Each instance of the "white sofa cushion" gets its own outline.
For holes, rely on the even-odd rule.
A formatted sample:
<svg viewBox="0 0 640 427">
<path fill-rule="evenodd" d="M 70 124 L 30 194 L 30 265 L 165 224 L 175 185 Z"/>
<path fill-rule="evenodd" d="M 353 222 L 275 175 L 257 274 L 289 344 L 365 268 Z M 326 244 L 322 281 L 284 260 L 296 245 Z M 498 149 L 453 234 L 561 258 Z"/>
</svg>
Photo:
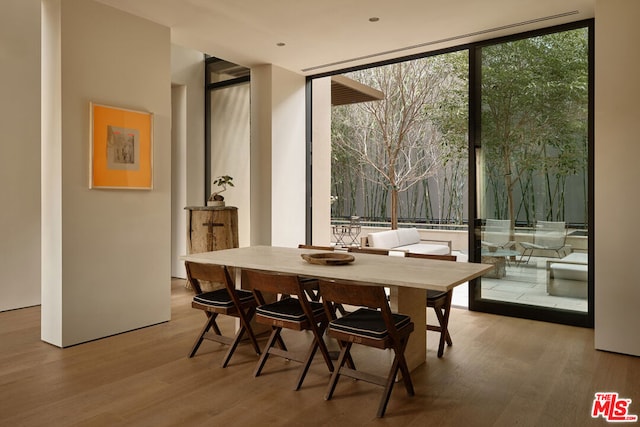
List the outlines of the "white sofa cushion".
<svg viewBox="0 0 640 427">
<path fill-rule="evenodd" d="M 413 244 L 404 246 L 400 246 L 393 249 L 400 250 L 405 250 L 409 252 L 420 254 L 443 255 L 450 255 L 449 247 L 446 245 L 432 244 L 422 243 Z"/>
<path fill-rule="evenodd" d="M 389 249 L 394 248 L 400 245 L 397 230 L 389 230 L 387 231 L 372 233 L 368 235 L 369 246 L 376 248 Z"/>
<path fill-rule="evenodd" d="M 588 264 L 588 256 L 586 253 L 576 252 L 572 252 L 572 253 L 562 258 L 561 261 L 573 262 L 577 263 Z"/>
<path fill-rule="evenodd" d="M 415 244 L 420 244 L 420 234 L 416 228 L 401 228 L 396 230 L 398 238 L 398 246 L 403 246 Z"/>
<path fill-rule="evenodd" d="M 390 230 L 368 234 L 368 243 L 370 247 L 384 249 L 392 249 L 398 251 L 402 251 L 423 254 L 445 255 L 450 254 L 450 249 L 448 245 L 444 244 L 421 243 L 420 235 L 417 228 L 403 228 L 395 230 Z"/>
<path fill-rule="evenodd" d="M 553 278 L 558 279 L 565 279 L 583 281 L 588 281 L 588 261 L 587 254 L 574 252 L 563 258 L 558 262 L 551 263 L 549 267 L 553 273 Z"/>
</svg>

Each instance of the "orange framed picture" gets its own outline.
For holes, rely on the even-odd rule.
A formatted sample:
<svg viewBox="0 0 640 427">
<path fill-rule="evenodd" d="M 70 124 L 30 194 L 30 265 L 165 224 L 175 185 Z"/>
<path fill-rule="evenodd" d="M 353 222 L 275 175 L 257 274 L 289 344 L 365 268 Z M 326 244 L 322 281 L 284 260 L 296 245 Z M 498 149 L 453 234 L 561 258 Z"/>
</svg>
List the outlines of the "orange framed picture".
<svg viewBox="0 0 640 427">
<path fill-rule="evenodd" d="M 101 189 L 152 189 L 153 185 L 153 113 L 125 109 L 90 103 L 91 131 L 90 188 Z"/>
</svg>

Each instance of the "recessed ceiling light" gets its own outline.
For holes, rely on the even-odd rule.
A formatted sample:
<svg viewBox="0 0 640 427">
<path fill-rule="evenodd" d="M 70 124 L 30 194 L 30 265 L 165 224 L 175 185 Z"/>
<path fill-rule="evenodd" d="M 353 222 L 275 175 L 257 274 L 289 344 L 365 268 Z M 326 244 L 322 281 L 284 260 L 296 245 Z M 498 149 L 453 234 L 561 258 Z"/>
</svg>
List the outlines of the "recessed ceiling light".
<svg viewBox="0 0 640 427">
<path fill-rule="evenodd" d="M 279 42 L 276 44 L 278 47 L 282 47 L 286 45 L 284 42 Z"/>
<path fill-rule="evenodd" d="M 377 22 L 381 19 L 377 17 L 372 17 L 368 19 L 370 20 L 368 21 L 373 22 Z"/>
</svg>

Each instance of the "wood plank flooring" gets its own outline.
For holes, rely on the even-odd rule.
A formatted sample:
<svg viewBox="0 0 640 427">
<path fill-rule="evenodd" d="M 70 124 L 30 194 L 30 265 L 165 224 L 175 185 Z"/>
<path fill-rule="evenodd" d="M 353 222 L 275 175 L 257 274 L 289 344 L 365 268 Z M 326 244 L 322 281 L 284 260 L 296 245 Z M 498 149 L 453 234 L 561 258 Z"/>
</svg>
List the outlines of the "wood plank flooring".
<svg viewBox="0 0 640 427">
<path fill-rule="evenodd" d="M 268 361 L 261 378 L 253 378 L 252 374 L 257 358 L 249 345 L 241 345 L 226 370 L 218 367 L 226 347 L 206 341 L 195 358 L 186 357 L 205 316 L 190 307 L 191 294 L 179 279 L 172 282 L 172 320 L 166 323 L 64 349 L 54 347 L 40 341 L 40 308 L 36 307 L 0 313 L 0 426 L 254 426 L 468 426 L 601 426 L 607 423 L 602 419 L 592 419 L 590 413 L 595 391 L 617 391 L 621 397 L 632 399 L 630 413 L 640 415 L 640 358 L 593 350 L 593 330 L 456 310 L 452 312 L 451 327 L 454 346 L 446 349 L 443 359 L 436 358 L 437 335 L 430 333 L 428 341 L 428 362 L 412 373 L 416 395 L 409 398 L 400 383 L 395 387 L 385 417 L 381 420 L 374 417 L 382 388 L 345 379 L 338 384 L 333 400 L 323 400 L 329 376 L 321 359 L 316 358 L 300 391 L 292 391 L 299 364 L 277 358 Z M 298 345 L 305 345 L 305 339 L 298 339 Z M 223 328 L 233 326 L 222 322 Z"/>
</svg>

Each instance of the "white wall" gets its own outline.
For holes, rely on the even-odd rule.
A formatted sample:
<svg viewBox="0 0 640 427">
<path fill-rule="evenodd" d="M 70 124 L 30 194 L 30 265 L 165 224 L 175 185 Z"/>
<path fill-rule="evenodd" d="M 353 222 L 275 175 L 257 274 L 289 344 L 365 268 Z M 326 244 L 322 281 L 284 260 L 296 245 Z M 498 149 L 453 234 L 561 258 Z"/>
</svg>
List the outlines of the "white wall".
<svg viewBox="0 0 640 427">
<path fill-rule="evenodd" d="M 42 3 L 42 66 L 41 77 L 42 95 L 41 108 L 42 124 L 41 147 L 41 213 L 41 255 L 41 265 L 42 277 L 39 284 L 41 288 L 41 301 L 46 301 L 42 306 L 41 317 L 47 321 L 42 324 L 41 336 L 47 336 L 50 343 L 62 343 L 62 239 L 61 235 L 62 229 L 62 141 L 60 100 L 61 96 L 61 55 L 60 0 L 50 0 Z"/>
<path fill-rule="evenodd" d="M 638 138 L 637 122 L 640 115 L 640 82 L 637 71 L 640 67 L 640 51 L 633 47 L 635 41 L 640 40 L 640 27 L 637 22 L 640 15 L 640 3 L 636 0 L 596 0 L 595 139 L 595 346 L 599 349 L 640 356 L 640 334 L 637 329 L 640 324 L 640 286 L 636 269 L 640 231 L 636 225 L 640 202 L 637 197 L 640 174 L 638 163 L 640 156 L 640 142 Z"/>
<path fill-rule="evenodd" d="M 204 202 L 204 59 L 203 53 L 176 45 L 171 45 L 171 80 L 174 87 L 172 91 L 172 226 L 172 276 L 186 278 L 184 262 L 179 259 L 180 255 L 186 254 L 186 217 L 185 206 L 202 206 Z"/>
<path fill-rule="evenodd" d="M 271 222 L 272 166 L 271 162 L 272 154 L 272 122 L 271 118 L 272 80 L 272 67 L 268 65 L 264 65 L 251 68 L 251 121 L 250 172 L 251 176 L 250 203 L 250 218 L 251 226 L 250 245 L 271 245 Z"/>
<path fill-rule="evenodd" d="M 295 246 L 304 242 L 305 232 L 305 83 L 304 77 L 272 65 L 264 65 L 251 68 L 251 245 Z"/>
<path fill-rule="evenodd" d="M 299 243 L 303 243 L 305 238 L 306 163 L 305 132 L 305 81 L 304 77 L 278 67 L 272 66 L 272 73 L 272 170 L 272 192 L 271 196 L 272 210 L 272 245 L 296 247 Z"/>
<path fill-rule="evenodd" d="M 171 84 L 186 86 L 186 129 L 187 147 L 186 160 L 188 165 L 186 179 L 186 204 L 191 205 L 202 206 L 204 202 L 204 98 L 204 56 L 202 52 L 176 45 L 171 45 Z"/>
<path fill-rule="evenodd" d="M 186 200 L 187 192 L 187 165 L 186 161 L 187 153 L 187 87 L 183 85 L 172 85 L 171 92 L 171 142 L 172 148 L 171 163 L 172 167 L 171 178 L 171 236 L 172 241 L 171 248 L 171 277 L 186 278 L 186 273 L 184 262 L 180 260 L 180 256 L 187 253 L 187 247 L 185 234 L 187 226 L 187 222 L 184 207 L 187 206 Z"/>
<path fill-rule="evenodd" d="M 99 4 L 82 0 L 60 0 L 61 39 L 59 60 L 61 69 L 61 97 L 43 107 L 43 114 L 59 120 L 60 135 L 43 135 L 43 146 L 59 150 L 60 157 L 43 158 L 43 182 L 61 182 L 61 187 L 47 188 L 49 202 L 43 204 L 43 235 L 49 235 L 50 244 L 43 246 L 43 263 L 42 340 L 63 347 L 170 320 L 171 192 L 171 151 L 170 32 L 167 28 Z M 89 106 L 92 102 L 154 113 L 153 170 L 153 191 L 89 190 Z M 59 298 L 44 298 L 45 292 Z M 56 0 L 50 4 L 55 10 Z"/>
<path fill-rule="evenodd" d="M 0 215 L 0 311 L 40 304 L 40 93 L 40 0 L 3 0 L 0 5 L 0 122 L 2 133 L 0 140 L 0 197 L 2 204 Z"/>
</svg>

